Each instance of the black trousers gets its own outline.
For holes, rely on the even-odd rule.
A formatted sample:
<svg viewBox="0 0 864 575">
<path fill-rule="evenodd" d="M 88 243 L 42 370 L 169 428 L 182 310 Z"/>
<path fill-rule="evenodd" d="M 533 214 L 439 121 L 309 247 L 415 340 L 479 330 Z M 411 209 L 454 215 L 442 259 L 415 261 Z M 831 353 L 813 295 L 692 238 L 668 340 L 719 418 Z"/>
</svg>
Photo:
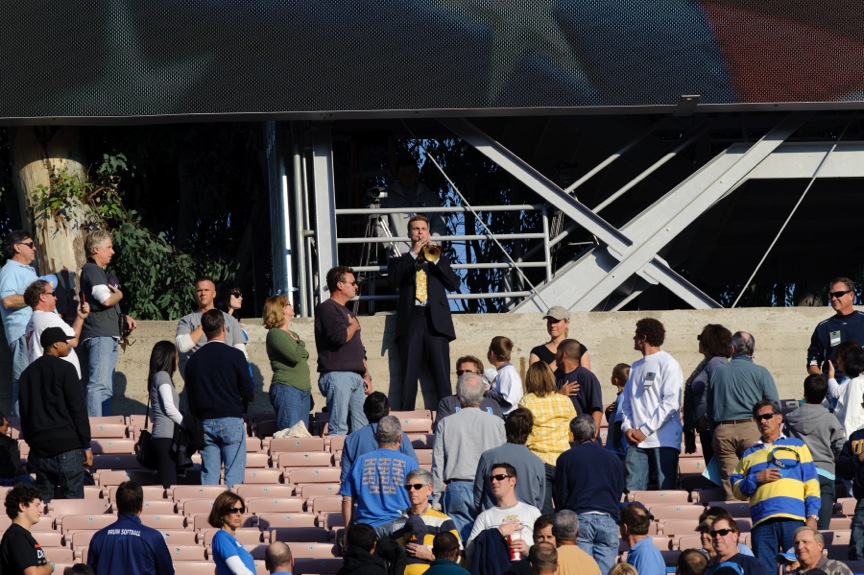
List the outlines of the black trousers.
<svg viewBox="0 0 864 575">
<path fill-rule="evenodd" d="M 173 443 L 173 438 L 152 438 L 152 444 L 153 450 L 156 455 L 157 469 L 157 476 L 161 485 L 166 488 L 169 486 L 177 484 L 177 463 L 175 457 L 171 452 L 171 447 Z"/>
<path fill-rule="evenodd" d="M 449 338 L 435 331 L 428 316 L 430 312 L 427 307 L 416 306 L 412 314 L 409 333 L 399 338 L 398 345 L 401 359 L 402 375 L 402 390 L 400 411 L 410 411 L 414 409 L 418 386 L 418 378 L 424 359 L 433 380 L 437 396 L 436 404 L 442 398 L 452 394 L 450 379 L 450 367 Z"/>
</svg>

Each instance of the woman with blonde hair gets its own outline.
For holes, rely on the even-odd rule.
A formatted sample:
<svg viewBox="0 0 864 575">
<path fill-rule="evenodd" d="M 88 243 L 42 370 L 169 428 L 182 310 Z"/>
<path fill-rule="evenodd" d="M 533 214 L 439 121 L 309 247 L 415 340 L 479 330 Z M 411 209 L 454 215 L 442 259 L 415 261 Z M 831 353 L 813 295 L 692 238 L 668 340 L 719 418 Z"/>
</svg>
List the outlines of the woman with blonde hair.
<svg viewBox="0 0 864 575">
<path fill-rule="evenodd" d="M 288 327 L 294 316 L 293 308 L 284 293 L 267 298 L 264 307 L 263 324 L 269 330 L 266 339 L 266 349 L 273 373 L 269 393 L 269 397 L 277 416 L 277 426 L 279 430 L 290 428 L 301 421 L 309 428 L 308 416 L 311 409 L 311 383 L 308 362 L 309 353 L 303 340 Z"/>
<path fill-rule="evenodd" d="M 529 365 L 540 361 L 550 366 L 554 372 L 557 368 L 555 361 L 560 343 L 569 337 L 569 311 L 561 306 L 555 306 L 550 308 L 545 316 L 547 332 L 550 337 L 550 342 L 532 348 L 529 357 Z M 590 358 L 586 347 L 582 344 L 582 355 L 579 364 L 590 370 Z"/>
<path fill-rule="evenodd" d="M 554 375 L 550 367 L 544 362 L 536 362 L 528 367 L 525 379 L 525 394 L 519 405 L 530 410 L 534 419 L 533 428 L 526 444 L 527 448 L 534 453 L 544 462 L 546 473 L 546 494 L 542 513 L 551 513 L 556 461 L 559 456 L 570 447 L 569 423 L 577 414 L 572 402 L 568 397 L 557 392 Z"/>
<path fill-rule="evenodd" d="M 607 575 L 639 575 L 637 569 L 631 565 L 627 563 L 616 563 L 609 571 Z"/>
</svg>

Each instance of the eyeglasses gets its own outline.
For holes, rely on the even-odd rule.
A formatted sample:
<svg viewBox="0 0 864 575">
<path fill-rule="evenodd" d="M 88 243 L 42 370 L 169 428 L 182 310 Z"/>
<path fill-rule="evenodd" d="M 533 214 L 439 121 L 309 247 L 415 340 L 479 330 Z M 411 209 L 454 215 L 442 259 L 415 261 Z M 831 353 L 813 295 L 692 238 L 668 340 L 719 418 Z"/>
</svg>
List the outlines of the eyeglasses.
<svg viewBox="0 0 864 575">
<path fill-rule="evenodd" d="M 241 514 L 246 512 L 246 508 L 244 507 L 234 507 L 227 509 L 227 514 L 241 513 Z"/>
<path fill-rule="evenodd" d="M 713 530 L 710 531 L 711 536 L 714 537 L 721 536 L 725 536 L 732 532 L 732 529 L 726 528 L 725 529 Z"/>
<path fill-rule="evenodd" d="M 359 282 L 355 280 L 351 282 L 343 281 L 339 283 L 345 283 L 349 285 L 356 286 L 360 285 L 359 284 Z"/>
<path fill-rule="evenodd" d="M 19 245 L 23 245 L 27 246 L 32 249 L 36 248 L 35 247 L 35 244 L 32 240 L 28 242 L 18 242 Z"/>
<path fill-rule="evenodd" d="M 829 294 L 830 298 L 834 298 L 838 299 L 847 294 L 851 292 L 853 290 L 844 290 L 846 291 L 842 291 L 830 292 Z"/>
<path fill-rule="evenodd" d="M 53 292 L 44 292 L 44 295 L 48 295 L 56 298 L 57 297 L 55 292 L 51 291 Z"/>
<path fill-rule="evenodd" d="M 424 484 L 420 483 L 416 484 L 407 484 L 404 486 L 406 490 L 410 491 L 413 490 L 421 490 L 426 487 L 428 487 Z"/>
<path fill-rule="evenodd" d="M 767 414 L 758 415 L 755 417 L 756 421 L 767 421 L 773 418 L 776 415 L 773 413 L 765 413 Z"/>
<path fill-rule="evenodd" d="M 237 298 L 242 298 L 243 296 L 242 292 L 238 291 L 234 291 L 236 292 L 232 292 L 231 295 Z"/>
<path fill-rule="evenodd" d="M 498 481 L 500 482 L 503 481 L 507 478 L 512 477 L 506 474 L 495 474 L 497 475 L 491 475 L 489 478 L 489 482 Z"/>
<path fill-rule="evenodd" d="M 477 373 L 472 370 L 466 370 L 458 369 L 456 370 L 457 376 L 460 376 L 466 373 L 476 374 Z"/>
</svg>

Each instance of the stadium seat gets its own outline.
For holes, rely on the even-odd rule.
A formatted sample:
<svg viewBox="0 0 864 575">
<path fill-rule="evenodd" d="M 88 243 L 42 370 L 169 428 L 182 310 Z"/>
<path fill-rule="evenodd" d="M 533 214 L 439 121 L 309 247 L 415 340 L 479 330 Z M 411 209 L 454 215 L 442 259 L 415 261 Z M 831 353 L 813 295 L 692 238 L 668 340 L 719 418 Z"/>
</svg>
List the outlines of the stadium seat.
<svg viewBox="0 0 864 575">
<path fill-rule="evenodd" d="M 433 449 L 435 434 L 427 433 L 425 434 L 408 434 L 408 437 L 411 442 L 414 449 Z"/>
<path fill-rule="evenodd" d="M 207 560 L 205 549 L 200 545 L 190 545 L 168 544 L 168 548 L 172 561 L 179 562 Z M 185 564 L 177 568 L 178 572 L 185 574 Z"/>
<path fill-rule="evenodd" d="M 257 516 L 257 524 L 259 529 L 263 531 L 278 527 L 312 527 L 316 526 L 316 515 L 312 513 L 307 513 L 302 512 L 298 513 L 262 513 Z"/>
<path fill-rule="evenodd" d="M 128 436 L 126 423 L 91 423 L 91 438 L 127 438 Z"/>
<path fill-rule="evenodd" d="M 117 517 L 112 514 L 73 514 L 57 518 L 56 522 L 57 527 L 64 535 L 67 531 L 98 530 L 117 521 Z"/>
<path fill-rule="evenodd" d="M 292 497 L 294 494 L 294 487 L 290 485 L 280 484 L 264 484 L 242 485 L 235 486 L 236 493 L 247 501 L 251 498 L 262 497 L 281 498 Z"/>
<path fill-rule="evenodd" d="M 126 438 L 101 438 L 91 440 L 91 446 L 94 456 L 100 454 L 134 454 L 134 440 Z"/>
<path fill-rule="evenodd" d="M 432 432 L 432 422 L 431 417 L 409 417 L 405 418 L 400 418 L 400 425 L 401 423 L 403 433 L 419 433 L 426 434 Z"/>
<path fill-rule="evenodd" d="M 649 506 L 649 513 L 651 513 L 656 521 L 660 522 L 669 519 L 695 520 L 698 526 L 698 518 L 704 512 L 705 508 L 700 505 L 683 504 L 685 505 L 657 505 Z"/>
<path fill-rule="evenodd" d="M 332 453 L 342 450 L 347 436 L 343 435 L 339 436 L 330 436 L 329 447 L 329 451 Z"/>
<path fill-rule="evenodd" d="M 159 530 L 172 529 L 182 529 L 186 527 L 186 520 L 184 516 L 176 514 L 142 514 L 140 517 L 143 525 Z"/>
<path fill-rule="evenodd" d="M 54 499 L 47 504 L 47 515 L 55 519 L 67 515 L 88 515 L 110 513 L 108 500 L 103 499 Z"/>
<path fill-rule="evenodd" d="M 673 548 L 680 550 L 693 549 L 702 549 L 701 538 L 701 534 L 697 533 L 696 534 L 682 535 L 678 538 L 673 540 Z"/>
<path fill-rule="evenodd" d="M 215 564 L 211 561 L 205 561 L 184 561 L 181 568 L 176 570 L 184 575 L 214 575 L 215 571 Z"/>
<path fill-rule="evenodd" d="M 419 465 L 423 466 L 427 465 L 431 465 L 433 461 L 433 449 L 416 449 L 415 452 Z"/>
<path fill-rule="evenodd" d="M 200 546 L 200 544 L 197 540 L 197 534 L 192 530 L 187 529 L 162 529 L 160 532 L 168 545 L 196 545 Z"/>
<path fill-rule="evenodd" d="M 292 496 L 290 497 L 251 497 L 245 499 L 247 508 L 247 512 L 252 513 L 257 515 L 263 513 L 298 513 L 303 511 L 303 506 L 304 500 L 299 497 Z"/>
<path fill-rule="evenodd" d="M 186 525 L 187 529 L 190 527 L 196 531 L 204 531 L 214 528 L 208 523 L 209 513 L 198 513 L 186 517 Z M 257 517 L 248 513 L 243 516 L 243 520 L 241 524 L 241 528 L 253 528 L 257 529 Z"/>
<path fill-rule="evenodd" d="M 117 486 L 126 481 L 131 480 L 135 481 L 141 485 L 154 485 L 158 483 L 156 477 L 155 471 L 140 469 L 130 469 L 126 470 L 100 470 L 94 473 L 94 478 L 99 486 L 104 487 Z"/>
<path fill-rule="evenodd" d="M 246 448 L 247 454 L 263 452 L 263 445 L 261 439 L 258 437 L 246 437 Z"/>
<path fill-rule="evenodd" d="M 711 501 L 722 501 L 725 497 L 725 490 L 721 487 L 714 486 L 712 487 L 697 489 L 691 491 L 691 501 L 694 503 L 700 503 L 704 504 Z"/>
<path fill-rule="evenodd" d="M 844 545 L 848 547 L 851 542 L 851 530 L 837 530 L 833 531 L 821 531 L 825 540 L 825 545 Z"/>
<path fill-rule="evenodd" d="M 139 463 L 135 454 L 125 454 L 112 453 L 108 454 L 99 454 L 93 456 L 93 461 L 91 468 L 95 470 L 127 470 L 144 469 L 144 467 Z"/>
<path fill-rule="evenodd" d="M 41 547 L 65 547 L 63 534 L 58 531 L 52 530 L 50 531 L 40 532 L 38 536 L 38 541 Z"/>
<path fill-rule="evenodd" d="M 324 451 L 324 440 L 320 437 L 310 437 L 308 438 L 273 438 L 270 442 L 268 450 L 272 457 L 274 453 L 288 452 L 320 452 Z"/>
<path fill-rule="evenodd" d="M 669 519 L 659 522 L 659 531 L 664 535 L 671 537 L 679 535 L 689 535 L 694 533 L 699 521 L 695 519 L 688 520 L 684 519 Z"/>
<path fill-rule="evenodd" d="M 234 537 L 243 545 L 257 545 L 260 543 L 269 541 L 269 539 L 265 539 L 267 532 L 263 533 L 256 528 L 248 528 L 245 527 L 236 529 Z M 198 534 L 197 541 L 202 545 L 206 547 L 210 547 L 213 537 L 220 529 L 209 527 L 202 529 Z"/>
<path fill-rule="evenodd" d="M 189 516 L 197 514 L 209 514 L 213 505 L 213 499 L 205 498 L 192 498 L 188 499 L 184 499 L 176 503 L 176 508 L 181 515 L 185 516 Z"/>
<path fill-rule="evenodd" d="M 336 495 L 331 496 L 316 496 L 310 497 L 307 501 L 307 511 L 317 514 L 324 512 L 341 512 L 342 496 Z"/>
<path fill-rule="evenodd" d="M 270 468 L 253 469 L 247 468 L 245 471 L 244 484 L 272 484 L 279 483 L 283 474 L 282 470 Z"/>
<path fill-rule="evenodd" d="M 226 490 L 225 486 L 217 485 L 179 485 L 169 489 L 169 497 L 176 502 L 187 499 L 209 499 L 214 500 L 220 494 Z"/>
<path fill-rule="evenodd" d="M 315 496 L 328 495 L 338 495 L 340 490 L 341 485 L 338 483 L 310 483 L 299 486 L 299 493 L 296 494 L 305 500 Z"/>
<path fill-rule="evenodd" d="M 700 477 L 706 468 L 704 459 L 700 458 L 683 458 L 679 460 L 679 476 L 697 475 Z"/>
<path fill-rule="evenodd" d="M 295 542 L 326 543 L 330 540 L 330 534 L 328 530 L 322 527 L 279 527 L 279 528 L 269 528 L 270 538 L 271 541 L 281 541 L 290 543 Z"/>
<path fill-rule="evenodd" d="M 857 500 L 853 498 L 844 498 L 838 501 L 841 505 L 841 511 L 844 516 L 849 517 L 853 517 L 857 503 Z"/>
<path fill-rule="evenodd" d="M 75 558 L 73 549 L 65 547 L 50 547 L 42 544 L 40 540 L 40 546 L 44 552 L 46 559 L 52 562 L 75 563 Z"/>
<path fill-rule="evenodd" d="M 829 529 L 834 531 L 843 530 L 851 530 L 852 517 L 831 517 L 829 525 Z"/>
<path fill-rule="evenodd" d="M 295 560 L 294 572 L 294 575 L 309 575 L 313 574 L 320 575 L 334 575 L 343 565 L 343 560 L 335 558 L 327 559 L 319 559 L 299 558 Z"/>
<path fill-rule="evenodd" d="M 689 492 L 681 490 L 669 490 L 651 491 L 637 490 L 629 492 L 627 501 L 637 501 L 648 507 L 654 505 L 673 504 L 678 505 L 690 503 L 690 496 Z"/>
<path fill-rule="evenodd" d="M 160 500 L 145 500 L 143 501 L 142 514 L 152 514 L 165 515 L 174 514 L 176 511 L 176 506 L 174 502 L 166 499 Z"/>
<path fill-rule="evenodd" d="M 252 452 L 246 454 L 246 468 L 266 468 L 270 467 L 270 455 L 264 452 Z"/>
<path fill-rule="evenodd" d="M 318 525 L 326 529 L 331 530 L 335 528 L 344 527 L 344 518 L 341 512 L 323 512 L 318 514 Z M 652 525 L 656 525 L 656 523 Z"/>
<path fill-rule="evenodd" d="M 748 518 L 750 517 L 750 508 L 748 502 L 715 501 L 708 502 L 706 507 L 719 507 L 727 511 L 732 517 L 737 518 L 743 517 Z"/>
<path fill-rule="evenodd" d="M 314 542 L 292 542 L 290 546 L 292 553 L 295 558 L 309 558 L 313 559 L 318 558 L 322 559 L 335 558 L 336 546 L 329 542 L 318 543 Z"/>
<path fill-rule="evenodd" d="M 286 470 L 285 475 L 286 483 L 290 483 L 296 485 L 300 485 L 312 483 L 339 483 L 341 471 L 339 468 L 332 467 L 330 468 L 297 468 Z"/>
<path fill-rule="evenodd" d="M 87 529 L 85 530 L 80 530 L 70 531 L 67 533 L 63 534 L 63 542 L 64 546 L 77 549 L 78 548 L 87 548 L 92 537 L 99 530 L 95 529 Z"/>
<path fill-rule="evenodd" d="M 318 452 L 282 452 L 273 456 L 274 463 L 274 467 L 283 468 L 316 467 L 329 467 L 333 466 L 333 455 L 329 452 L 323 450 Z"/>
</svg>

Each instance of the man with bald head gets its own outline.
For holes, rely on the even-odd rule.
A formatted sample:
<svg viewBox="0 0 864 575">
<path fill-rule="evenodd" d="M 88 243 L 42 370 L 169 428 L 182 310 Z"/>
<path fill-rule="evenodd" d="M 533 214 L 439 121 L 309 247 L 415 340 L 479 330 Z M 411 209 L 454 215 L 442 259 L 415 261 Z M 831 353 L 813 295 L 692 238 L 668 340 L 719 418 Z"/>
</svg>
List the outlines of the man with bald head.
<svg viewBox="0 0 864 575">
<path fill-rule="evenodd" d="M 755 337 L 747 332 L 737 331 L 732 337 L 730 343 L 732 357 L 729 362 L 716 368 L 710 377 L 707 394 L 707 412 L 713 427 L 713 446 L 720 468 L 722 484 L 729 500 L 734 499 L 730 477 L 743 453 L 760 439 L 758 428 L 753 423 L 752 406 L 764 399 L 779 401 L 776 384 L 767 369 L 754 363 Z"/>
<path fill-rule="evenodd" d="M 277 541 L 267 546 L 265 553 L 265 566 L 272 575 L 291 575 L 293 570 L 294 564 L 293 556 L 290 548 L 285 542 Z"/>
</svg>

